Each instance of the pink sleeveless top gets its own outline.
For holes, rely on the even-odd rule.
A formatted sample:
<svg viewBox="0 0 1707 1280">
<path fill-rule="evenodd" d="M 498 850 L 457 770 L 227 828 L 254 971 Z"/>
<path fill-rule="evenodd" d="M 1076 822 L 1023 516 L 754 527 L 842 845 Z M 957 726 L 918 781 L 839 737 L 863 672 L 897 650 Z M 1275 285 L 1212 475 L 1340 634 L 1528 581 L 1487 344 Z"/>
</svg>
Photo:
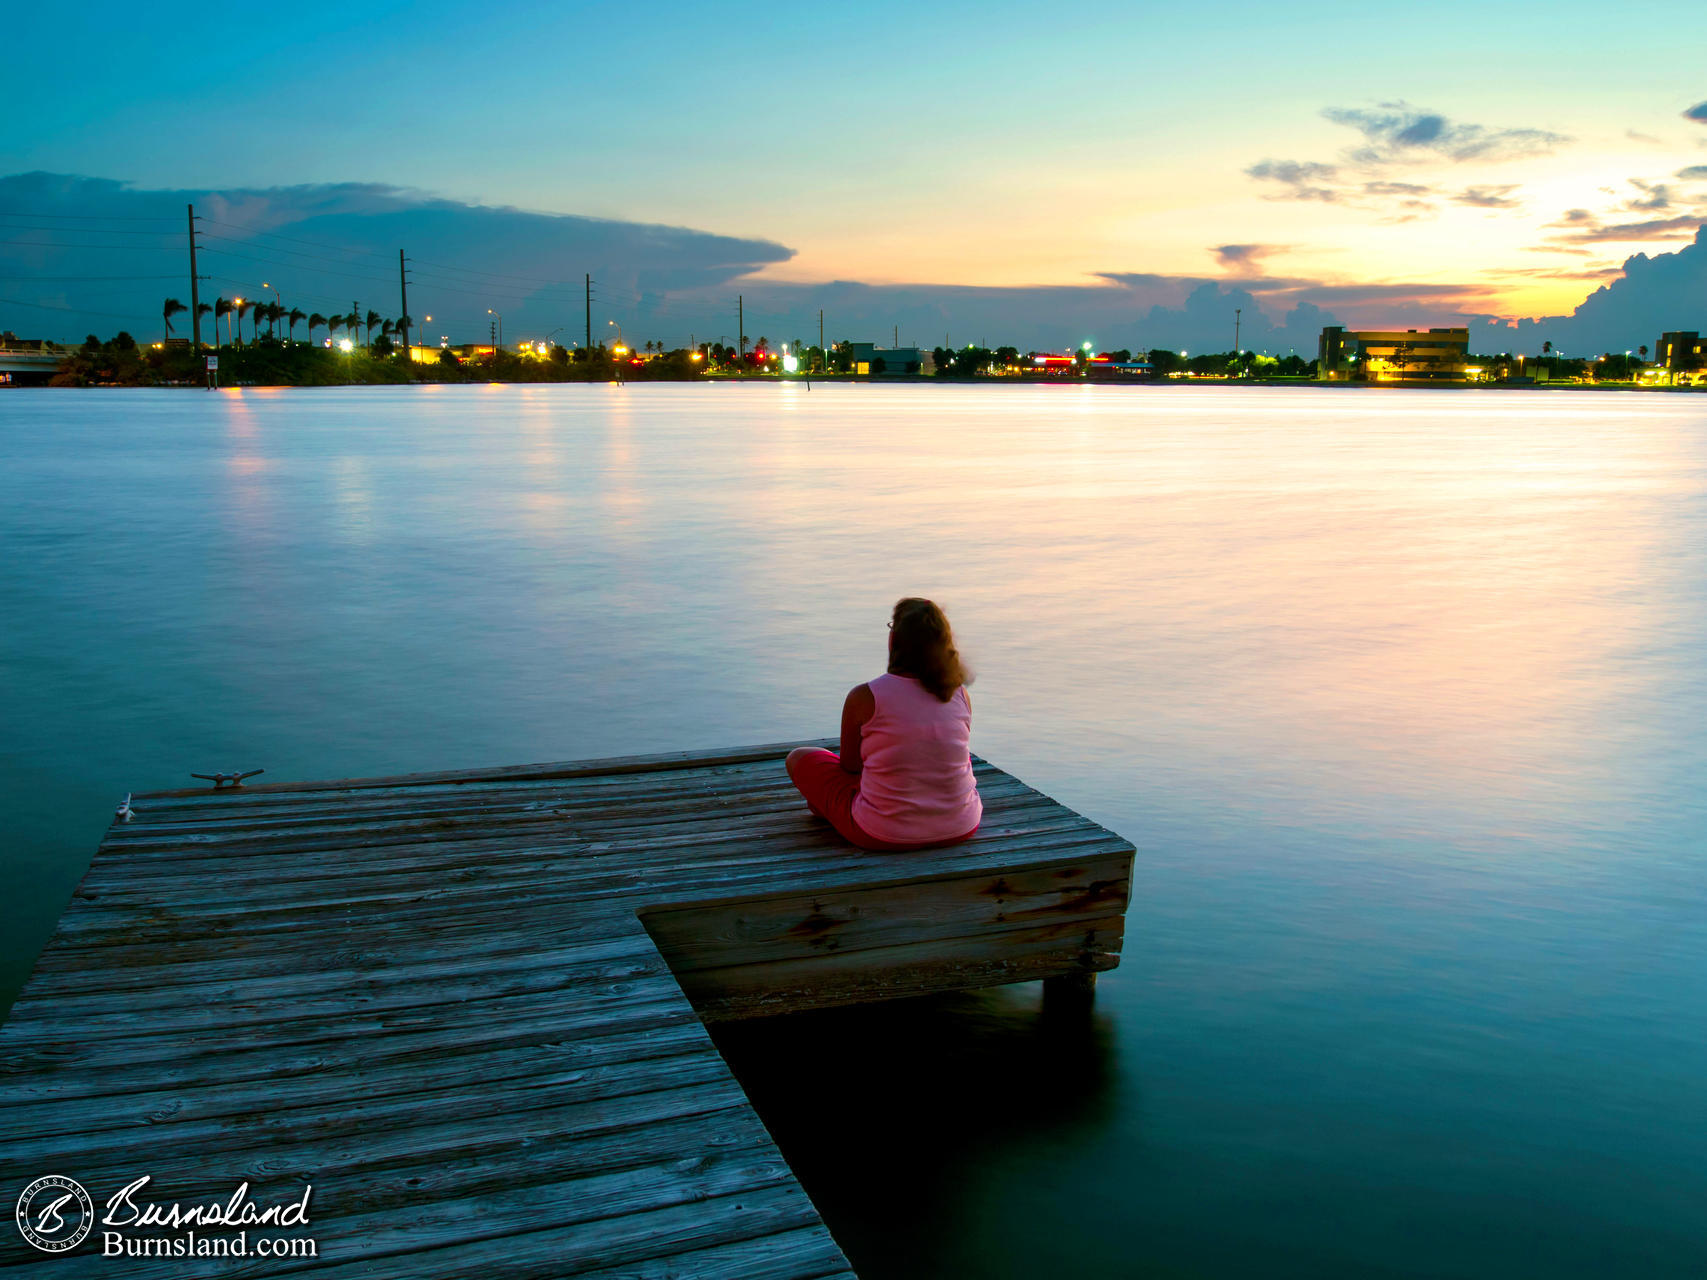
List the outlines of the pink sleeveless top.
<svg viewBox="0 0 1707 1280">
<path fill-rule="evenodd" d="M 861 829 L 876 838 L 893 843 L 925 843 L 968 835 L 978 824 L 983 815 L 969 756 L 970 706 L 964 687 L 956 690 L 949 702 L 940 701 L 915 678 L 886 673 L 868 682 L 875 701 L 875 712 L 862 728 L 861 747 L 862 770 L 851 813 Z"/>
</svg>

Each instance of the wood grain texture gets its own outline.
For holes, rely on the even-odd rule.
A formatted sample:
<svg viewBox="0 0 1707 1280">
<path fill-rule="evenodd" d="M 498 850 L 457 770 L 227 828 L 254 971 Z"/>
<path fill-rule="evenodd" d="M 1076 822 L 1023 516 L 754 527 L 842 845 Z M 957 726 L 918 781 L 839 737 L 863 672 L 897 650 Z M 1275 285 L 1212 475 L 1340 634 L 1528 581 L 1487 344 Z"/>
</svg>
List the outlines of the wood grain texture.
<svg viewBox="0 0 1707 1280">
<path fill-rule="evenodd" d="M 854 851 L 805 810 L 782 771 L 784 744 L 451 772 L 136 795 L 137 820 L 112 826 L 0 1033 L 0 1179 L 15 1190 L 46 1172 L 78 1178 L 99 1202 L 145 1173 L 158 1201 L 222 1201 L 245 1179 L 257 1199 L 286 1199 L 311 1182 L 317 1259 L 101 1259 L 92 1243 L 61 1257 L 27 1249 L 16 1232 L 0 1231 L 0 1268 L 33 1275 L 242 1276 L 754 1278 L 851 1277 L 852 1271 L 704 1031 L 705 1022 L 1038 978 L 1086 980 L 1118 963 L 1134 851 L 1126 842 L 984 761 L 974 760 L 986 820 L 964 845 L 894 856 Z"/>
</svg>

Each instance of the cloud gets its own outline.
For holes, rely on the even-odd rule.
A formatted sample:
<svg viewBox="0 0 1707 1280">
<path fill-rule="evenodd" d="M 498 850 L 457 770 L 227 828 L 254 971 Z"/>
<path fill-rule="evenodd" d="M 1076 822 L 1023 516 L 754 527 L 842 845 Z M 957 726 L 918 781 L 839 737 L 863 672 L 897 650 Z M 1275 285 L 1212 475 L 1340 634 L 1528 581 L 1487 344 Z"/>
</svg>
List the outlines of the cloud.
<svg viewBox="0 0 1707 1280">
<path fill-rule="evenodd" d="M 1335 202 L 1342 198 L 1342 192 L 1332 184 L 1337 181 L 1338 169 L 1332 165 L 1316 162 L 1302 162 L 1286 160 L 1263 160 L 1247 168 L 1244 173 L 1257 180 L 1276 182 L 1291 190 L 1281 198 Z"/>
<path fill-rule="evenodd" d="M 1450 199 L 1455 203 L 1468 206 L 1495 209 L 1505 209 L 1521 207 L 1521 202 L 1511 198 L 1511 193 L 1518 190 L 1518 184 L 1495 184 L 1491 185 L 1471 185 Z"/>
<path fill-rule="evenodd" d="M 1341 204 L 1351 208 L 1381 211 L 1400 211 L 1404 216 L 1396 220 L 1407 221 L 1435 210 L 1429 198 L 1436 194 L 1435 188 L 1422 184 L 1384 180 L 1356 180 L 1342 183 L 1337 166 L 1313 162 L 1265 160 L 1246 169 L 1247 176 L 1280 184 L 1285 189 L 1270 198 Z"/>
<path fill-rule="evenodd" d="M 1664 146 L 1663 140 L 1655 136 L 1639 132 L 1633 129 L 1627 129 L 1624 134 L 1629 140 L 1651 145 Z"/>
<path fill-rule="evenodd" d="M 1687 247 L 1650 257 L 1642 252 L 1627 259 L 1612 280 L 1593 291 L 1571 314 L 1520 321 L 1516 337 L 1524 345 L 1510 348 L 1535 350 L 1544 338 L 1571 352 L 1621 351 L 1652 343 L 1660 332 L 1675 330 L 1707 330 L 1707 229 L 1701 229 Z"/>
<path fill-rule="evenodd" d="M 1707 180 L 1707 165 L 1695 165 L 1683 168 L 1674 175 L 1677 179 L 1687 181 L 1698 181 Z"/>
<path fill-rule="evenodd" d="M 1386 175 L 1392 166 L 1425 163 L 1489 162 L 1545 153 L 1570 140 L 1567 136 L 1532 128 L 1488 128 L 1478 124 L 1454 122 L 1440 113 L 1420 110 L 1403 101 L 1378 104 L 1376 108 L 1324 108 L 1323 117 L 1362 133 L 1366 144 L 1345 151 L 1337 162 L 1266 159 L 1245 169 L 1246 176 L 1281 187 L 1272 198 L 1329 203 L 1381 212 L 1387 221 L 1404 222 L 1436 214 L 1439 200 L 1492 209 L 1520 208 L 1521 202 L 1508 198 L 1517 184 L 1491 184 L 1468 187 L 1452 197 L 1431 185 L 1394 180 Z"/>
<path fill-rule="evenodd" d="M 1474 123 L 1456 123 L 1439 113 L 1419 109 L 1403 101 L 1380 103 L 1376 108 L 1325 108 L 1321 114 L 1331 121 L 1362 132 L 1368 143 L 1349 154 L 1352 162 L 1365 167 L 1442 158 L 1453 162 L 1502 160 L 1545 153 L 1570 140 L 1567 136 L 1535 128 L 1509 128 L 1491 129 Z"/>
<path fill-rule="evenodd" d="M 1283 251 L 1290 246 L 1256 243 L 1252 244 L 1227 244 L 1213 247 L 1212 251 L 1216 256 L 1220 265 L 1230 270 L 1255 268 L 1261 259 Z"/>
<path fill-rule="evenodd" d="M 1387 196 L 1419 198 L 1434 194 L 1434 188 L 1422 184 L 1394 181 L 1370 181 L 1362 184 L 1361 191 L 1366 196 Z"/>
<path fill-rule="evenodd" d="M 1707 123 L 1707 101 L 1703 101 L 1686 110 L 1682 114 L 1684 118 L 1700 123 Z"/>
<path fill-rule="evenodd" d="M 1641 179 L 1633 178 L 1628 181 L 1642 194 L 1638 197 L 1632 197 L 1624 202 L 1624 208 L 1631 211 L 1654 211 L 1669 208 L 1672 200 L 1671 190 L 1663 183 L 1648 182 Z"/>
<path fill-rule="evenodd" d="M 1694 232 L 1704 223 L 1701 215 L 1685 215 L 1675 217 L 1632 222 L 1584 226 L 1555 238 L 1562 242 L 1575 243 L 1628 242 L 1650 240 L 1679 239 Z"/>
<path fill-rule="evenodd" d="M 411 261 L 410 310 L 435 316 L 435 328 L 464 340 L 487 333 L 487 308 L 503 312 L 510 332 L 577 331 L 582 314 L 582 277 L 592 274 L 600 307 L 636 310 L 689 290 L 718 287 L 791 257 L 793 251 L 769 240 L 712 234 L 687 228 L 487 206 L 380 183 L 342 183 L 227 191 L 142 189 L 116 180 L 32 172 L 0 177 L 0 213 L 25 214 L 43 226 L 99 225 L 136 228 L 134 237 L 28 230 L 4 238 L 32 242 L 0 245 L 0 269 L 10 297 L 28 301 L 31 331 L 77 337 L 92 328 L 111 333 L 114 315 L 133 314 L 137 334 L 157 332 L 163 296 L 188 298 L 184 268 L 185 204 L 194 202 L 202 235 L 199 268 L 211 277 L 202 297 L 252 293 L 263 280 L 277 287 L 287 305 L 328 312 L 357 300 L 390 316 L 399 312 L 397 250 L 406 248 Z M 124 277 L 123 283 L 79 284 L 65 278 L 92 275 Z"/>
</svg>

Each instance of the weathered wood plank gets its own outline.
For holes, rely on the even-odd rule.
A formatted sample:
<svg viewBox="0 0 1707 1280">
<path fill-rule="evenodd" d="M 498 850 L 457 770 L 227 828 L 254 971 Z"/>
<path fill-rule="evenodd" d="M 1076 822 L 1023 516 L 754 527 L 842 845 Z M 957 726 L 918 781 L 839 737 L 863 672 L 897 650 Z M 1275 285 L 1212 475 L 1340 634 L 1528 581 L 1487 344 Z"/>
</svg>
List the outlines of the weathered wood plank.
<svg viewBox="0 0 1707 1280">
<path fill-rule="evenodd" d="M 171 942 L 187 934 L 242 928 L 246 931 L 363 924 L 375 913 L 395 922 L 416 918 L 467 922 L 470 913 L 483 911 L 512 917 L 518 912 L 589 904 L 588 892 L 596 886 L 576 884 L 572 859 L 566 859 L 556 873 L 535 882 L 535 890 L 519 901 L 504 881 L 396 884 L 383 882 L 370 889 L 359 883 L 276 903 L 241 905 L 187 900 L 170 907 L 121 902 L 101 911 L 68 911 L 59 928 L 60 945 L 81 946 L 148 941 Z M 1036 818 L 1020 817 L 1011 825 L 995 825 L 964 846 L 930 860 L 937 867 L 984 865 L 988 854 L 1006 852 L 1017 844 L 1050 850 L 1091 847 L 1118 848 L 1117 839 L 1098 831 L 1087 831 L 1068 816 L 1045 814 Z M 813 878 L 829 885 L 873 878 L 875 867 L 890 866 L 904 879 L 925 874 L 925 864 L 905 854 L 884 858 L 835 852 Z M 621 871 L 594 864 L 597 886 L 592 905 L 608 904 L 618 892 L 656 896 L 657 876 L 642 865 Z M 730 883 L 776 876 L 773 868 L 744 874 L 710 867 Z"/>
<path fill-rule="evenodd" d="M 982 871 L 812 892 L 778 890 L 760 896 L 647 908 L 640 913 L 644 924 L 675 974 L 767 961 L 854 951 L 929 937 L 995 933 L 1003 929 L 1102 916 L 1122 909 L 1129 892 L 1130 860 L 1126 854 L 1107 854 L 1066 863 L 1045 864 L 999 872 Z"/>
<path fill-rule="evenodd" d="M 0 1140 L 17 1159 L 122 1184 L 141 1163 L 183 1198 L 221 1198 L 239 1181 L 317 1183 L 319 1261 L 128 1261 L 126 1275 L 289 1274 L 400 1276 L 814 1277 L 852 1274 L 706 1035 L 704 1021 L 1110 968 L 1118 961 L 1133 850 L 1126 842 L 982 760 L 973 761 L 987 820 L 972 842 L 910 855 L 852 851 L 806 812 L 781 768 L 786 745 L 137 797 L 138 820 L 111 829 L 0 1035 Z M 86 1259 L 43 1257 L 50 1274 L 77 1274 Z"/>
<path fill-rule="evenodd" d="M 798 743 L 775 743 L 742 748 L 682 751 L 541 764 L 506 766 L 315 782 L 278 782 L 248 785 L 241 789 L 247 796 L 299 792 L 353 791 L 395 787 L 432 786 L 462 782 L 525 781 L 675 770 L 695 770 L 717 765 L 745 763 L 784 758 Z M 136 793 L 137 801 L 222 794 L 203 787 Z M 832 740 L 824 739 L 813 745 L 830 746 Z M 233 795 L 237 789 L 226 788 L 224 794 Z"/>
<path fill-rule="evenodd" d="M 679 978 L 698 1014 L 709 1023 L 1049 978 L 1059 974 L 1110 969 L 1117 966 L 1125 918 L 1117 915 L 958 938 L 938 938 L 839 954 L 832 968 L 820 957 L 805 957 L 684 973 Z"/>
</svg>

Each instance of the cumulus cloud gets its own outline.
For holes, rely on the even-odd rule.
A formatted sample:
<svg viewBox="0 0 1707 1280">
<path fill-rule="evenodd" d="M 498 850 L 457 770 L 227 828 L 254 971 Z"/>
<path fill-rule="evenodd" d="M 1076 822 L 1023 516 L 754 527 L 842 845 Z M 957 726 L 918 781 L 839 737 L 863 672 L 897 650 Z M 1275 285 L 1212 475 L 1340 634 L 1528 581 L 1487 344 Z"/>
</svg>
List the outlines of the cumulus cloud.
<svg viewBox="0 0 1707 1280">
<path fill-rule="evenodd" d="M 1707 180 L 1707 165 L 1693 165 L 1681 169 L 1674 175 L 1677 179 L 1685 181 L 1698 181 Z"/>
<path fill-rule="evenodd" d="M 1707 101 L 1703 101 L 1686 110 L 1682 114 L 1684 118 L 1700 123 L 1707 123 Z"/>
<path fill-rule="evenodd" d="M 32 304 L 24 314 L 35 332 L 77 336 L 93 328 L 108 333 L 128 311 L 138 332 L 158 329 L 163 295 L 189 297 L 180 269 L 186 203 L 195 203 L 203 238 L 199 267 L 212 278 L 203 287 L 204 302 L 219 294 L 250 293 L 262 279 L 277 287 L 287 304 L 324 312 L 357 299 L 390 315 L 398 310 L 397 252 L 403 246 L 412 258 L 411 310 L 433 314 L 453 335 L 485 336 L 488 307 L 502 311 L 518 332 L 550 330 L 579 314 L 582 276 L 591 272 L 605 297 L 636 312 L 682 292 L 719 286 L 792 256 L 792 250 L 768 240 L 719 235 L 686 228 L 487 206 L 380 183 L 342 183 L 225 191 L 144 189 L 113 180 L 30 172 L 0 177 L 0 213 L 28 214 L 45 225 L 82 225 L 91 218 L 142 219 L 108 224 L 178 237 L 149 252 L 133 237 L 113 237 L 134 247 L 90 247 L 99 237 L 25 231 L 0 248 L 0 272 L 8 275 L 8 295 Z M 168 277 L 104 286 L 99 298 L 65 282 L 75 276 L 152 277 L 158 272 Z"/>
<path fill-rule="evenodd" d="M 1545 153 L 1570 140 L 1567 136 L 1536 128 L 1488 128 L 1477 124 L 1455 122 L 1440 113 L 1419 109 L 1403 101 L 1381 103 L 1375 108 L 1325 108 L 1322 113 L 1328 120 L 1358 130 L 1368 141 L 1349 156 L 1358 165 L 1374 166 L 1428 159 L 1444 159 L 1455 162 L 1475 160 L 1493 161 Z"/>
<path fill-rule="evenodd" d="M 1707 330 L 1707 230 L 1698 231 L 1692 243 L 1676 251 L 1651 257 L 1641 252 L 1627 259 L 1611 281 L 1594 290 L 1571 314 L 1522 321 L 1517 327 L 1517 338 L 1524 346 L 1512 349 L 1536 349 L 1544 338 L 1572 352 L 1622 350 L 1653 341 L 1658 333 L 1671 330 Z"/>
</svg>

